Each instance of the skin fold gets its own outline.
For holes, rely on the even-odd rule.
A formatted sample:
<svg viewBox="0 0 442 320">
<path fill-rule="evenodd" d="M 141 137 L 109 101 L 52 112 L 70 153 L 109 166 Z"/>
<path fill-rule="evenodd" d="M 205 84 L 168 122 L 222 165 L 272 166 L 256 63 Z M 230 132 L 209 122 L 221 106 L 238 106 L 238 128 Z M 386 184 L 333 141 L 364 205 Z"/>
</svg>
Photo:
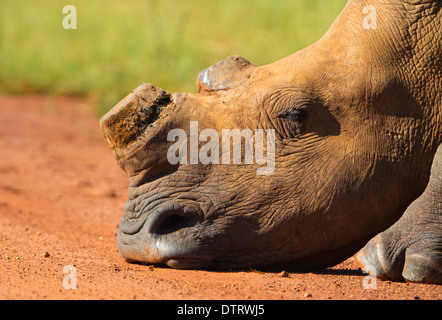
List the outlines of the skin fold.
<svg viewBox="0 0 442 320">
<path fill-rule="evenodd" d="M 411 203 L 423 193 L 429 181 L 430 171 L 437 148 L 442 142 L 442 54 L 442 13 L 440 1 L 374 1 L 351 0 L 323 38 L 308 48 L 268 65 L 256 66 L 241 57 L 233 56 L 201 72 L 196 79 L 197 94 L 179 93 L 171 94 L 150 84 L 139 86 L 102 118 L 100 125 L 118 163 L 129 177 L 128 199 L 117 237 L 118 249 L 127 260 L 149 263 L 163 263 L 176 268 L 235 268 L 269 266 L 284 266 L 296 270 L 309 270 L 331 266 L 356 253 L 372 238 L 395 223 Z M 256 162 L 235 164 L 219 162 L 206 164 L 187 158 L 187 163 L 171 164 L 166 155 L 176 141 L 167 138 L 171 129 L 182 129 L 188 139 L 187 147 L 200 149 L 208 142 L 201 139 L 192 147 L 190 139 L 196 135 L 190 128 L 190 121 L 198 122 L 198 133 L 209 128 L 221 137 L 225 129 L 250 129 L 256 142 L 256 129 L 264 132 L 263 154 L 270 150 L 267 138 L 272 131 L 275 135 L 274 169 L 269 175 L 259 175 L 256 170 L 263 166 Z M 440 255 L 440 228 L 430 219 L 421 222 L 423 230 L 432 229 L 439 238 L 435 251 Z M 370 9 L 376 8 L 376 27 L 366 21 Z"/>
</svg>

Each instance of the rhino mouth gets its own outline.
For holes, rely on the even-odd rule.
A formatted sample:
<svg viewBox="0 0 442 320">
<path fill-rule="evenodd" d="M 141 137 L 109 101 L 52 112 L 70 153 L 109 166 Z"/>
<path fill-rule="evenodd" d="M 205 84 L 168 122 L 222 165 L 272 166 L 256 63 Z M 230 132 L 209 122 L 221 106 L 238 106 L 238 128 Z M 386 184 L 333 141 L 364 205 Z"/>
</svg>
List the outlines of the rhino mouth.
<svg viewBox="0 0 442 320">
<path fill-rule="evenodd" d="M 143 213 L 136 219 L 127 219 L 125 215 L 120 223 L 117 238 L 118 249 L 123 257 L 129 262 L 136 262 L 158 264 L 165 264 L 171 267 L 184 269 L 193 268 L 207 267 L 213 264 L 210 258 L 201 254 L 196 240 L 203 220 L 203 214 L 199 205 L 193 202 L 181 201 L 166 201 Z"/>
</svg>

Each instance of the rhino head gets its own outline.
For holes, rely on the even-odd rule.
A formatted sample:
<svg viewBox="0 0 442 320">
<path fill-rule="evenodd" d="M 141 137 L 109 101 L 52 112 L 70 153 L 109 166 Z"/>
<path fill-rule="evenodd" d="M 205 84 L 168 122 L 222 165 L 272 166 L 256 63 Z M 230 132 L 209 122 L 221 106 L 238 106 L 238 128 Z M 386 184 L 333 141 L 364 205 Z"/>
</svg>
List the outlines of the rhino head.
<svg viewBox="0 0 442 320">
<path fill-rule="evenodd" d="M 428 180 L 432 158 L 441 139 L 441 61 L 440 4 L 436 1 L 392 1 L 388 6 L 379 0 L 370 1 L 371 7 L 376 9 L 376 28 L 367 28 L 366 0 L 350 0 L 343 12 L 323 37 L 312 46 L 269 65 L 257 66 L 238 56 L 233 56 L 202 71 L 197 78 L 197 94 L 169 93 L 151 84 L 144 84 L 133 91 L 100 120 L 101 127 L 118 163 L 129 176 L 128 198 L 117 236 L 119 252 L 129 261 L 166 264 L 178 268 L 229 268 L 272 265 L 287 265 L 300 270 L 332 265 L 352 255 L 372 237 L 395 222 L 411 201 L 423 191 Z"/>
</svg>

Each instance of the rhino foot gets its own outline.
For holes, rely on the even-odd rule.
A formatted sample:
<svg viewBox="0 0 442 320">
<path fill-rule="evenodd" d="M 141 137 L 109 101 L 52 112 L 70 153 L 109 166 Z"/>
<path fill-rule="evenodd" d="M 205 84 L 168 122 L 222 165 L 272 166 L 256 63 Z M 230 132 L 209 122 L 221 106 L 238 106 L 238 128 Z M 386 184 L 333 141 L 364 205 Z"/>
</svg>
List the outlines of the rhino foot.
<svg viewBox="0 0 442 320">
<path fill-rule="evenodd" d="M 442 187 L 442 144 L 437 153 L 433 164 L 430 181 L 424 193 L 416 201 L 412 203 L 401 218 L 391 227 L 375 237 L 357 254 L 356 258 L 366 271 L 384 280 L 400 281 L 405 280 L 411 282 L 442 284 L 442 199 L 441 195 Z"/>
<path fill-rule="evenodd" d="M 396 232 L 390 229 L 372 239 L 355 257 L 366 271 L 382 280 L 403 281 L 421 283 L 429 283 L 442 284 L 442 259 L 437 247 L 431 248 L 430 239 L 399 240 L 390 238 L 391 233 Z M 426 237 L 422 234 L 414 236 L 418 238 Z M 439 236 L 439 251 L 442 240 Z"/>
</svg>

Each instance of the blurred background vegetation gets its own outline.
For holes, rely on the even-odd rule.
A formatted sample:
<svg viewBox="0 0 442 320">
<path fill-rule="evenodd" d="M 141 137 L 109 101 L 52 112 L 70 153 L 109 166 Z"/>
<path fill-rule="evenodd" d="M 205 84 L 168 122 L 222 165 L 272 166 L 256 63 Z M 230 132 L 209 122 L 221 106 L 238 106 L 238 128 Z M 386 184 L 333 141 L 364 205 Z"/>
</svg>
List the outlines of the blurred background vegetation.
<svg viewBox="0 0 442 320">
<path fill-rule="evenodd" d="M 284 57 L 311 44 L 320 38 L 342 10 L 348 0 L 139 0 L 62 0 L 0 0 L 0 93 L 17 94 L 35 93 L 49 95 L 66 95 L 83 96 L 96 105 L 99 115 L 107 111 L 133 89 L 145 82 L 152 83 L 170 92 L 195 92 L 195 80 L 198 72 L 234 54 L 238 54 L 258 65 L 267 64 Z M 64 6 L 70 4 L 77 8 L 77 30 L 65 30 L 62 25 L 65 15 L 62 11 Z"/>
</svg>

